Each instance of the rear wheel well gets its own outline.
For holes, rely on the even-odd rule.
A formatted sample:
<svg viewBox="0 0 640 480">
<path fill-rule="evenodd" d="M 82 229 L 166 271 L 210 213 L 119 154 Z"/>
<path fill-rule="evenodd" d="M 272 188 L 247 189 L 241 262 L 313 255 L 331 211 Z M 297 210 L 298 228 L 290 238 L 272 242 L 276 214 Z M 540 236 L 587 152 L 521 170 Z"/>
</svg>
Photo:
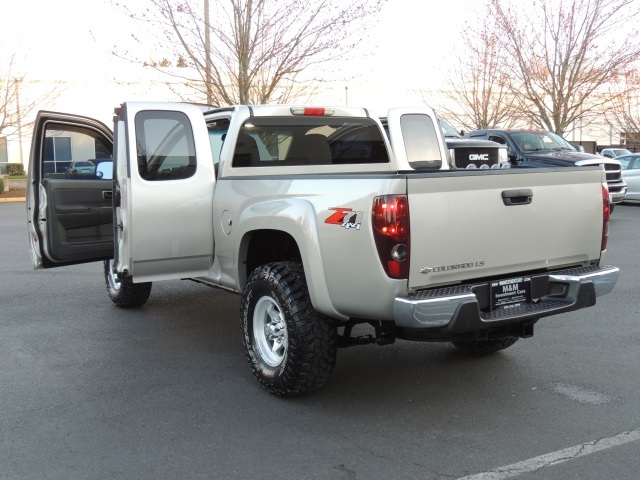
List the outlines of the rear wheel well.
<svg viewBox="0 0 640 480">
<path fill-rule="evenodd" d="M 301 253 L 295 240 L 291 235 L 285 232 L 276 230 L 259 230 L 250 233 L 243 242 L 245 246 L 245 268 L 243 274 L 242 284 L 244 284 L 253 270 L 262 265 L 273 262 L 291 261 L 302 263 Z"/>
</svg>

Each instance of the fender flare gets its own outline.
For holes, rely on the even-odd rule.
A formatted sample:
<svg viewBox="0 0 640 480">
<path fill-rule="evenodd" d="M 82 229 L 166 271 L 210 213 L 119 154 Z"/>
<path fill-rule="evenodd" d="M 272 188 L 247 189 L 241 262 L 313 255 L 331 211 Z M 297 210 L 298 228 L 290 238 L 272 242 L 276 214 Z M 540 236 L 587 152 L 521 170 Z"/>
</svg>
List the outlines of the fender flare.
<svg viewBox="0 0 640 480">
<path fill-rule="evenodd" d="M 237 244 L 234 249 L 234 262 L 238 269 L 237 276 L 239 285 L 242 289 L 247 278 L 241 267 L 246 257 L 247 239 L 253 232 L 260 230 L 275 230 L 289 234 L 296 243 L 301 255 L 310 297 L 312 304 L 317 311 L 330 317 L 348 321 L 348 317 L 340 313 L 334 308 L 329 293 L 319 240 L 316 211 L 311 202 L 298 198 L 281 198 L 259 203 L 244 208 L 238 222 Z"/>
</svg>

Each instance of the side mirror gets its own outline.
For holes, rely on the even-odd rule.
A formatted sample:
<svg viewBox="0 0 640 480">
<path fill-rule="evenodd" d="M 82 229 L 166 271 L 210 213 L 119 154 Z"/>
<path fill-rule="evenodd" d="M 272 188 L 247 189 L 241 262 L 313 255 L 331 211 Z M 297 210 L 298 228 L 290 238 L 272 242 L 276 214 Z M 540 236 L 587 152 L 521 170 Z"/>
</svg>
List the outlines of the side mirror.
<svg viewBox="0 0 640 480">
<path fill-rule="evenodd" d="M 577 151 L 584 153 L 584 151 L 585 151 L 583 146 L 581 145 L 579 145 L 575 147 Z"/>
</svg>

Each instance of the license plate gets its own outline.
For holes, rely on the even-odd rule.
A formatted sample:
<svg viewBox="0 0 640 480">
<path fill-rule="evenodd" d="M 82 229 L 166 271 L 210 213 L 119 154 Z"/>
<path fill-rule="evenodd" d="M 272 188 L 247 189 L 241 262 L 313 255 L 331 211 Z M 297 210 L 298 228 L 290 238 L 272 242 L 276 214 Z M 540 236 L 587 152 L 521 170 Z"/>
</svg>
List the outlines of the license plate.
<svg viewBox="0 0 640 480">
<path fill-rule="evenodd" d="M 516 306 L 525 303 L 530 303 L 531 299 L 530 286 L 531 277 L 516 278 L 498 281 L 491 283 L 491 303 L 492 309 L 507 306 Z"/>
</svg>

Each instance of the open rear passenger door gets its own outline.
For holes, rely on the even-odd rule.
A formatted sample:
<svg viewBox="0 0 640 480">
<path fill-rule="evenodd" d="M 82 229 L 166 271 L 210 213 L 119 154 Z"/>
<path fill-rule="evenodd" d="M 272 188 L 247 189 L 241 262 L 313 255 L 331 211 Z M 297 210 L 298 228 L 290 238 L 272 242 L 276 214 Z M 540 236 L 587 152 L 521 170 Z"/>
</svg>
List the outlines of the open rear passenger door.
<svg viewBox="0 0 640 480">
<path fill-rule="evenodd" d="M 115 127 L 116 179 L 114 189 L 116 252 L 113 272 L 133 279 L 134 283 L 207 276 L 213 263 L 214 246 L 213 237 L 213 199 L 215 176 L 209 135 L 201 108 L 194 105 L 174 103 L 126 103 L 116 110 Z"/>
</svg>

